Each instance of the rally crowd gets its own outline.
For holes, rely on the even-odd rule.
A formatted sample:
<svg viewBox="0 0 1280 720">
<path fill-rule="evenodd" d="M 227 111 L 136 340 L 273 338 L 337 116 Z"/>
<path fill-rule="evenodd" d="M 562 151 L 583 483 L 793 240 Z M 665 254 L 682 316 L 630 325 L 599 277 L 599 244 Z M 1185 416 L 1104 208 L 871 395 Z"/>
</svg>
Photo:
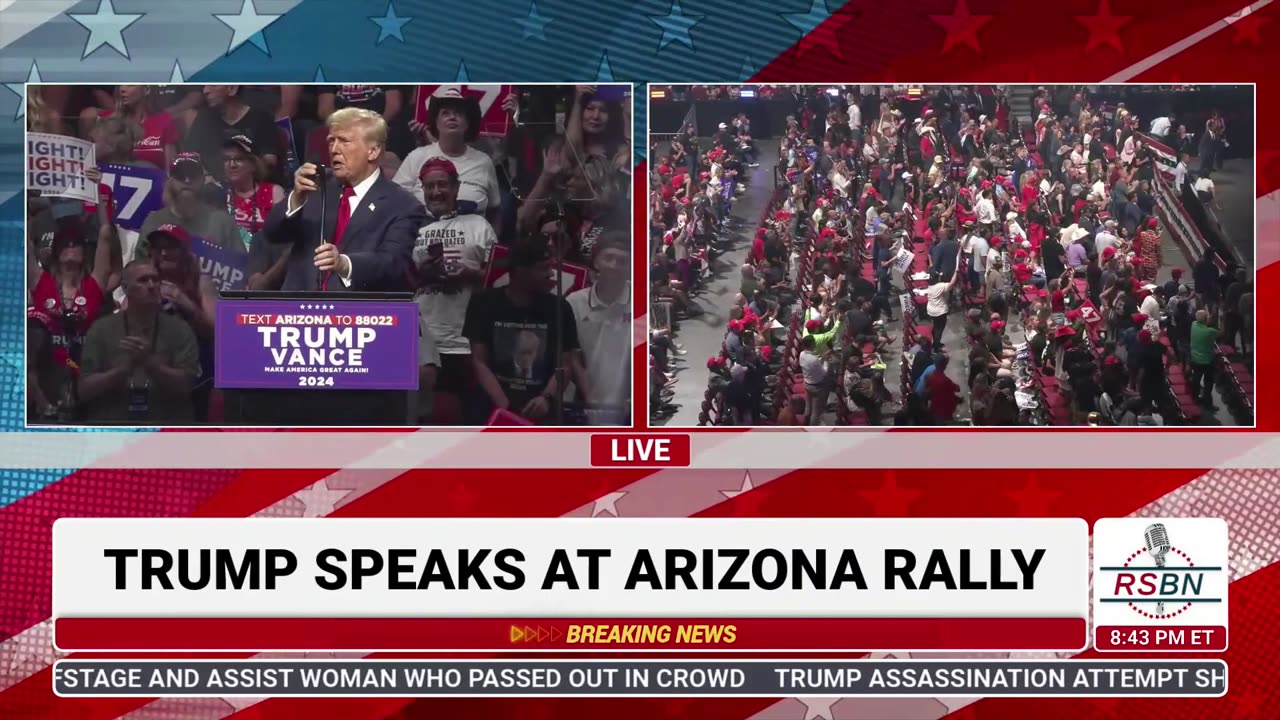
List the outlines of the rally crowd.
<svg viewBox="0 0 1280 720">
<path fill-rule="evenodd" d="M 909 93 L 888 88 L 791 86 L 757 88 L 758 97 L 795 99 L 777 150 L 778 187 L 755 230 L 719 351 L 705 360 L 710 376 L 697 419 L 700 425 L 951 425 L 1147 425 L 1212 423 L 1216 387 L 1234 422 L 1252 423 L 1251 345 L 1253 329 L 1253 274 L 1211 250 L 1175 268 L 1156 194 L 1188 184 L 1201 191 L 1221 162 L 1224 118 L 1209 113 L 1197 147 L 1182 124 L 1167 115 L 1148 121 L 1081 88 L 1037 87 L 1029 99 L 1030 127 L 1021 126 L 1002 87 L 923 87 Z M 707 311 L 693 300 L 715 256 L 734 243 L 730 187 L 754 159 L 755 144 L 744 116 L 706 142 L 692 126 L 651 153 L 651 293 L 679 319 Z M 650 404 L 654 416 L 668 414 L 680 348 L 675 330 L 656 326 L 651 333 Z M 725 88 L 673 87 L 673 97 L 733 99 Z M 1161 161 L 1145 132 L 1148 128 L 1173 146 L 1176 166 Z"/>
<path fill-rule="evenodd" d="M 292 238 L 272 235 L 272 212 L 292 218 L 291 191 L 314 189 L 315 165 L 361 164 L 418 200 L 416 239 L 402 271 L 376 290 L 413 292 L 420 310 L 420 424 L 626 424 L 630 417 L 630 189 L 632 164 L 630 86 L 615 86 L 123 85 L 27 87 L 27 131 L 89 140 L 96 149 L 96 165 L 83 174 L 98 187 L 97 203 L 28 192 L 28 413 L 34 423 L 161 425 L 217 424 L 224 418 L 220 392 L 214 389 L 214 311 L 221 291 L 316 290 L 293 283 Z M 152 170 L 164 185 L 152 206 L 111 183 L 112 175 Z M 242 269 L 240 284 L 213 272 L 215 259 Z M 342 203 L 369 186 L 344 189 Z M 331 424 L 342 424 L 340 407 Z"/>
</svg>

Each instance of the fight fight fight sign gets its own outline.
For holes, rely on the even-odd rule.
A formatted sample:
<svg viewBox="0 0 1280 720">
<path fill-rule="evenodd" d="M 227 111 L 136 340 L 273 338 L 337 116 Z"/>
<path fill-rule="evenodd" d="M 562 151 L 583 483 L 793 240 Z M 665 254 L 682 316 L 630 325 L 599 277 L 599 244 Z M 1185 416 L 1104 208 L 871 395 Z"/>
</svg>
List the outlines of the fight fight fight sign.
<svg viewBox="0 0 1280 720">
<path fill-rule="evenodd" d="M 1094 532 L 1094 602 L 1095 648 L 1100 651 L 1124 652 L 1223 651 L 1227 648 L 1228 600 L 1228 532 L 1225 520 L 1214 518 L 1107 518 L 1097 521 Z"/>
</svg>

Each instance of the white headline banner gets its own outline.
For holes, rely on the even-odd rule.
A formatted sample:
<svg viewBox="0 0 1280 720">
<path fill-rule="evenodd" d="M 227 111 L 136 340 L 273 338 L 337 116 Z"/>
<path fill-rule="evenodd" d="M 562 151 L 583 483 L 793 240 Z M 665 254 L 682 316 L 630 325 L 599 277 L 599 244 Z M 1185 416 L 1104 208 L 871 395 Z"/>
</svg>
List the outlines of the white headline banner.
<svg viewBox="0 0 1280 720">
<path fill-rule="evenodd" d="M 70 518 L 54 524 L 54 617 L 819 617 L 1088 617 L 1088 525 L 1081 519 L 471 519 L 140 519 Z"/>
</svg>

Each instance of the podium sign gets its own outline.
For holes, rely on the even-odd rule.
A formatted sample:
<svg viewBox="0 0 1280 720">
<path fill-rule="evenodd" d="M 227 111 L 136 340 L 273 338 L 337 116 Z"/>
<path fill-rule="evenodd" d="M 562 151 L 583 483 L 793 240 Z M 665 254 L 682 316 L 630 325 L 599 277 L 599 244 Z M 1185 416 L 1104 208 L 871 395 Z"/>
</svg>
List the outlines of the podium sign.
<svg viewBox="0 0 1280 720">
<path fill-rule="evenodd" d="M 218 301 L 215 318 L 215 387 L 223 389 L 354 390 L 418 390 L 418 306 L 411 302 L 377 302 L 353 300 L 222 300 Z"/>
</svg>

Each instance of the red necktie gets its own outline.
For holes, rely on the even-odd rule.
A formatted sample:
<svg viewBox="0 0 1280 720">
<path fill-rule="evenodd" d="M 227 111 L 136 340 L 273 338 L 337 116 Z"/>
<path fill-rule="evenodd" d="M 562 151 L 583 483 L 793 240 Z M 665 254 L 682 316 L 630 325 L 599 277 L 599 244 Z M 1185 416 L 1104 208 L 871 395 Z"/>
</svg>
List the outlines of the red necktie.
<svg viewBox="0 0 1280 720">
<path fill-rule="evenodd" d="M 354 187 L 345 184 L 342 192 L 338 209 L 338 213 L 332 242 L 335 246 L 340 245 L 341 239 L 350 219 L 351 213 L 351 200 L 354 195 Z"/>
<path fill-rule="evenodd" d="M 340 245 L 341 239 L 350 219 L 351 211 L 351 199 L 354 195 L 354 188 L 349 185 L 344 185 L 340 199 L 336 221 L 332 240 L 332 244 L 336 246 Z M 327 289 L 330 273 L 326 271 L 320 289 Z"/>
</svg>

